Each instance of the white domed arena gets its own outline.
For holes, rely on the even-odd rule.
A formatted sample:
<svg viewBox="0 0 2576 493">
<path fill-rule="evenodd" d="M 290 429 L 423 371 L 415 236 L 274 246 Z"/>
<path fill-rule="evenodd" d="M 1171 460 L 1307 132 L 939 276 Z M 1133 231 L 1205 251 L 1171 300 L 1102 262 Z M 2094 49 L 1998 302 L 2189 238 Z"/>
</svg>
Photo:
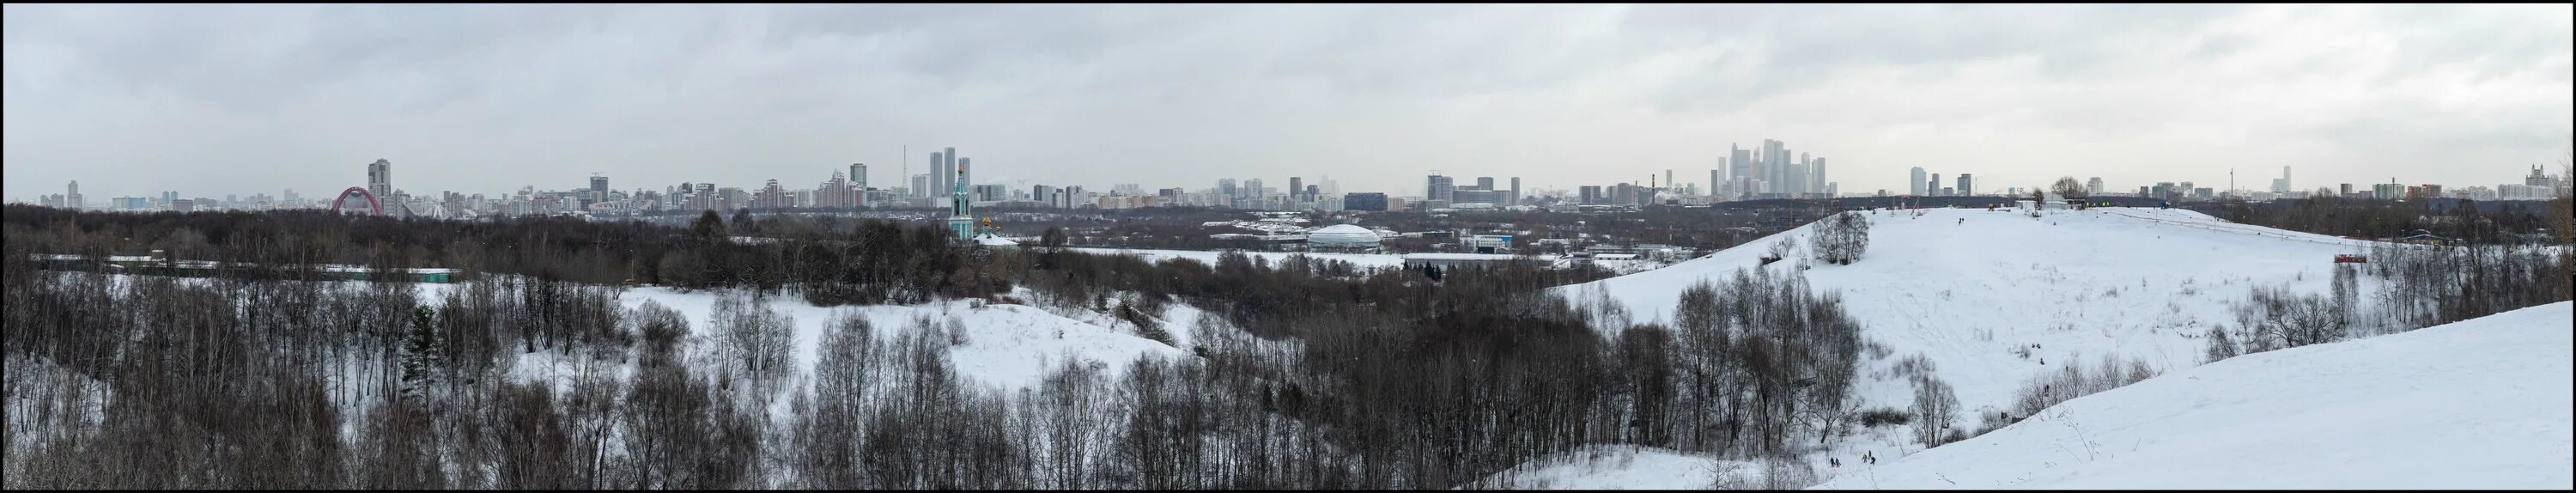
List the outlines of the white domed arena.
<svg viewBox="0 0 2576 493">
<path fill-rule="evenodd" d="M 1366 250 L 1379 248 L 1380 236 L 1372 230 L 1357 225 L 1341 224 L 1315 229 L 1307 233 L 1308 248 L 1320 250 Z"/>
</svg>

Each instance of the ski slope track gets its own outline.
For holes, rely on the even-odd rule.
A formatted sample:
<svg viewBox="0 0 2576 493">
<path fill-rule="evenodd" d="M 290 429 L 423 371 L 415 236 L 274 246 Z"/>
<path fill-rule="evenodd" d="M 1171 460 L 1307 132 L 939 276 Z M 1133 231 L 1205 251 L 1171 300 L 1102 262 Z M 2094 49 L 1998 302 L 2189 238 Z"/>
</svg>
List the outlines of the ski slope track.
<svg viewBox="0 0 2576 493">
<path fill-rule="evenodd" d="M 2319 488 L 2350 489 L 2569 489 L 2576 486 L 2576 404 L 2571 404 L 2576 339 L 2571 339 L 2572 303 L 2560 302 L 2405 333 L 2240 356 L 2061 403 L 2041 415 L 1979 437 L 1868 466 L 1842 468 L 1818 489 L 2014 488 L 2229 489 Z"/>
<path fill-rule="evenodd" d="M 1762 267 L 1783 274 L 1802 267 L 1814 290 L 1838 292 L 1848 313 L 1863 325 L 1863 336 L 1892 351 L 1886 359 L 1865 358 L 1855 394 L 1866 406 L 1903 408 L 1911 401 L 1911 383 L 1885 370 L 1903 356 L 1920 353 L 1936 365 L 1939 376 L 1955 387 L 1966 425 L 1976 425 L 1975 412 L 2003 408 L 2022 381 L 2071 361 L 2094 365 L 2102 355 L 2141 359 L 2165 372 L 2197 365 L 2205 344 L 2200 337 L 2214 323 L 2234 324 L 2230 304 L 2244 299 L 2252 286 L 2286 284 L 2296 293 L 2328 292 L 2335 254 L 2363 253 L 2368 242 L 2231 223 L 2185 209 L 2097 208 L 2088 210 L 2048 210 L 2036 219 L 2027 210 L 1941 209 L 1860 211 L 1872 223 L 1866 255 L 1848 266 L 1809 261 L 1811 224 L 1666 268 L 1555 289 L 1580 303 L 1603 293 L 1627 306 L 1636 322 L 1669 322 L 1679 293 L 1693 281 L 1721 281 L 1740 269 L 1757 267 L 1773 243 L 1795 239 L 1797 247 L 1783 260 Z M 2376 288 L 2366 275 L 2360 285 L 2364 294 Z M 2033 347 L 2025 359 L 2015 349 Z"/>
</svg>

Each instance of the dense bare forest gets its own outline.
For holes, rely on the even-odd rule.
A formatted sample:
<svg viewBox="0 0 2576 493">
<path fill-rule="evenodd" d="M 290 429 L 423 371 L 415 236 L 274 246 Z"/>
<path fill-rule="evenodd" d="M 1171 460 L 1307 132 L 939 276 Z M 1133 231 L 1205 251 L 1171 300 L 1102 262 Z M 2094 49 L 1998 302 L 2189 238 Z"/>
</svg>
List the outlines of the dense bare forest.
<svg viewBox="0 0 2576 493">
<path fill-rule="evenodd" d="M 1792 454 L 1857 426 L 1850 391 L 1864 342 L 1833 294 L 1815 292 L 1799 277 L 1750 272 L 1688 290 L 1673 326 L 1636 325 L 1607 298 L 1567 300 L 1542 288 L 1600 278 L 1601 271 L 1540 269 L 1373 270 L 1297 257 L 1275 264 L 1229 253 L 1212 265 L 1043 249 L 995 252 L 979 260 L 935 228 L 879 222 L 702 216 L 687 228 L 545 219 L 483 223 L 353 218 L 307 213 L 100 214 L 11 206 L 6 214 L 7 486 L 97 488 L 1442 488 L 1458 486 L 1541 456 L 1596 444 L 1640 444 L 1748 458 Z M 1032 389 L 1014 393 L 962 377 L 946 354 L 963 337 L 954 321 L 923 318 L 884 328 L 848 312 L 829 321 L 811 372 L 779 365 L 787 318 L 766 305 L 778 295 L 829 307 L 965 298 L 1108 310 L 1146 335 L 1190 331 L 1190 356 L 1092 364 L 1064 361 Z M 255 263 L 292 269 L 227 269 L 212 277 L 119 276 L 35 269 L 30 254 L 133 255 L 152 248 L 181 259 Z M 465 282 L 436 292 L 399 282 L 313 282 L 296 276 L 324 263 L 467 268 Z M 628 281 L 726 293 L 706 321 L 655 305 L 619 303 Z M 514 379 L 513 364 L 536 352 L 586 368 L 572 381 Z M 1215 314 L 1190 327 L 1163 327 L 1161 310 L 1178 302 Z M 1026 286 L 1035 300 L 1009 300 L 1012 286 Z"/>
</svg>

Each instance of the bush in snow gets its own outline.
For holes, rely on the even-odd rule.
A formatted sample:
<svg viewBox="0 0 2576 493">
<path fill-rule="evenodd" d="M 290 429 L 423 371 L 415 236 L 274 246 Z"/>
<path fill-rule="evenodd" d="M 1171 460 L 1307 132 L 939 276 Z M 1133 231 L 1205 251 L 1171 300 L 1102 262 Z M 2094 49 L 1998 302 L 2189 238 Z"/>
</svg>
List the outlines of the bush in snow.
<svg viewBox="0 0 2576 493">
<path fill-rule="evenodd" d="M 1813 256 L 1828 263 L 1847 265 L 1857 260 L 1866 251 L 1868 244 L 1869 220 L 1860 214 L 1847 212 L 1831 216 L 1817 223 L 1810 243 Z"/>
<path fill-rule="evenodd" d="M 1884 425 L 1904 425 L 1910 421 L 1910 415 L 1904 411 L 1889 406 L 1865 411 L 1860 416 L 1860 423 L 1866 427 L 1874 427 Z"/>
</svg>

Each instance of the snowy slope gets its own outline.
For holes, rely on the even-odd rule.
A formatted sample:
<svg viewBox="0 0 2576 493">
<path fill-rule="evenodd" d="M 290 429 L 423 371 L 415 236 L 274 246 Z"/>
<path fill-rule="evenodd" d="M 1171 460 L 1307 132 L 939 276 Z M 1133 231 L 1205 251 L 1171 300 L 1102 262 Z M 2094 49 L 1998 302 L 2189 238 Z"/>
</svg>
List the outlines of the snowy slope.
<svg viewBox="0 0 2576 493">
<path fill-rule="evenodd" d="M 1903 407 L 1910 398 L 1911 385 L 1881 371 L 1902 356 L 1920 352 L 1935 363 L 1941 376 L 1955 387 L 1964 410 L 2003 405 L 2022 380 L 2080 356 L 2088 365 L 2105 353 L 2140 359 L 2167 371 L 2195 365 L 2204 343 L 2197 337 L 2213 323 L 2233 323 L 2228 303 L 2242 299 L 2252 285 L 2289 283 L 2296 292 L 2326 292 L 2334 254 L 2361 252 L 2365 242 L 2230 223 L 2186 210 L 2098 208 L 2089 210 L 2052 210 L 2034 219 L 2026 211 L 1967 209 L 1861 212 L 1873 222 L 1866 256 L 1851 265 L 1814 264 L 1805 274 L 1816 289 L 1839 291 L 1846 309 L 1863 324 L 1863 335 L 1894 352 L 1886 360 L 1866 360 L 1857 393 L 1868 405 Z M 1784 260 L 1765 267 L 1784 273 L 1805 263 L 1810 225 L 1669 267 L 1557 289 L 1580 300 L 1602 291 L 1627 306 L 1639 322 L 1668 320 L 1680 290 L 1699 279 L 1720 280 L 1741 268 L 1754 267 L 1774 242 L 1795 238 L 1799 246 Z M 2028 360 L 2010 351 L 2038 343 Z"/>
<path fill-rule="evenodd" d="M 1704 489 L 1716 483 L 1721 473 L 1740 478 L 1750 475 L 1758 479 L 1759 467 L 1751 463 L 1719 460 L 1652 447 L 1594 446 L 1532 463 L 1490 476 L 1477 485 L 1483 489 L 1568 489 L 1591 490 L 1616 489 Z"/>
<path fill-rule="evenodd" d="M 2576 339 L 2571 339 L 2571 303 L 2561 302 L 2405 333 L 2242 356 L 2061 403 L 2042 415 L 1986 435 L 1870 466 L 1851 467 L 1818 488 L 2175 488 L 2568 489 L 2576 486 L 2576 404 L 2571 404 Z"/>
</svg>

